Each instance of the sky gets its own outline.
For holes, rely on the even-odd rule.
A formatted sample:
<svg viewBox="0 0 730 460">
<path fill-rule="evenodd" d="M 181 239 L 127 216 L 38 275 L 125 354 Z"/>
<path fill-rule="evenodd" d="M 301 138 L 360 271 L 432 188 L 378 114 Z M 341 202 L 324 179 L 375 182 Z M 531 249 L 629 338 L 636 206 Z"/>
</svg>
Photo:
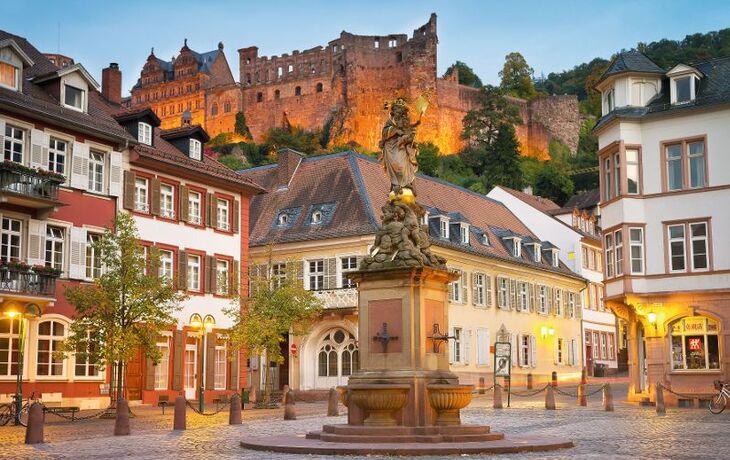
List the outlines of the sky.
<svg viewBox="0 0 730 460">
<path fill-rule="evenodd" d="M 179 52 L 185 38 L 192 49 L 199 52 L 213 50 L 221 40 L 234 75 L 238 81 L 238 62 L 237 49 L 256 45 L 261 56 L 270 56 L 327 44 L 344 30 L 362 35 L 412 34 L 414 29 L 427 22 L 432 11 L 438 15 L 438 71 L 440 76 L 455 60 L 466 61 L 486 83 L 499 83 L 498 73 L 508 52 L 519 51 L 539 76 L 568 69 L 597 57 L 608 58 L 617 51 L 664 38 L 680 39 L 689 34 L 730 27 L 730 2 L 713 0 L 666 1 L 584 1 L 404 0 L 333 1 L 315 0 L 286 1 L 210 0 L 119 0 L 115 1 L 49 0 L 3 0 L 0 29 L 26 38 L 43 52 L 59 53 L 72 57 L 100 81 L 101 69 L 111 62 L 118 62 L 123 73 L 123 93 L 134 85 L 152 46 L 158 57 L 168 60 Z"/>
</svg>

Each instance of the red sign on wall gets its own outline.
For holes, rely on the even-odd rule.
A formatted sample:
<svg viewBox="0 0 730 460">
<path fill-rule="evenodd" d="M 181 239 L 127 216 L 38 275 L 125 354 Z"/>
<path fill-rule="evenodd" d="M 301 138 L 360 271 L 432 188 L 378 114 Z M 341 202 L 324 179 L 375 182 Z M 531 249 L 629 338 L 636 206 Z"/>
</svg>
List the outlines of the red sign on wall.
<svg viewBox="0 0 730 460">
<path fill-rule="evenodd" d="M 291 344 L 290 347 L 290 351 L 291 355 L 296 356 L 297 354 L 297 349 L 298 349 L 296 344 Z"/>
<path fill-rule="evenodd" d="M 697 351 L 702 350 L 702 343 L 701 338 L 690 338 L 688 341 L 688 348 L 693 351 Z"/>
</svg>

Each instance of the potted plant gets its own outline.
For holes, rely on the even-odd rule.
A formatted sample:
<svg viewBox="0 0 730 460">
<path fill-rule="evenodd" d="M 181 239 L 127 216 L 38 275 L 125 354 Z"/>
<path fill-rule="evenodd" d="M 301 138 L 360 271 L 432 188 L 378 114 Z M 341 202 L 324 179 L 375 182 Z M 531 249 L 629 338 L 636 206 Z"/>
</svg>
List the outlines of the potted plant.
<svg viewBox="0 0 730 460">
<path fill-rule="evenodd" d="M 52 277 L 59 277 L 63 271 L 60 269 L 49 266 L 41 265 L 34 265 L 32 268 L 34 273 L 41 275 Z"/>
</svg>

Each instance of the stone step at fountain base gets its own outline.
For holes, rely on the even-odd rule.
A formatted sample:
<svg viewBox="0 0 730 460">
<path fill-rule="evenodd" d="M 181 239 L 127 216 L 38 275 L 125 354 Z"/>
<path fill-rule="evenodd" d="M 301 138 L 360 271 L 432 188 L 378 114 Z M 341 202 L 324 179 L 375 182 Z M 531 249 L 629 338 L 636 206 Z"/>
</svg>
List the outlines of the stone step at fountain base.
<svg viewBox="0 0 730 460">
<path fill-rule="evenodd" d="M 404 426 L 382 427 L 354 426 L 350 425 L 324 425 L 322 431 L 310 432 L 306 434 L 306 439 L 316 439 L 327 442 L 344 443 L 439 443 L 466 442 L 483 442 L 503 439 L 504 435 L 500 433 L 490 433 L 490 426 L 470 425 L 445 426 L 411 427 Z"/>
</svg>

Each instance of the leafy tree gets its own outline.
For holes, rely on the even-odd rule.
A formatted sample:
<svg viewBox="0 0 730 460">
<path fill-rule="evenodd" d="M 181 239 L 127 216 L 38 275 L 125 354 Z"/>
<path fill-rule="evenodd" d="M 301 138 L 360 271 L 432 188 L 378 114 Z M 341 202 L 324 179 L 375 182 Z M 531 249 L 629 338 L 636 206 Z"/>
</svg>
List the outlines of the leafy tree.
<svg viewBox="0 0 730 460">
<path fill-rule="evenodd" d="M 461 61 L 457 61 L 453 64 L 445 72 L 444 76 L 451 74 L 455 69 L 458 73 L 458 83 L 462 85 L 469 86 L 476 88 L 480 88 L 484 85 L 480 79 L 469 65 Z"/>
<path fill-rule="evenodd" d="M 175 323 L 174 312 L 180 309 L 179 304 L 186 296 L 176 290 L 172 281 L 158 276 L 159 252 L 153 247 L 146 258 L 142 248 L 133 218 L 125 213 L 119 213 L 101 238 L 92 245 L 99 256 L 104 272 L 89 285 L 85 284 L 65 287 L 65 296 L 75 309 L 74 321 L 70 327 L 70 334 L 62 346 L 62 354 L 76 353 L 77 359 L 87 360 L 102 367 L 116 366 L 116 395 L 111 395 L 113 401 L 123 397 L 122 381 L 125 365 L 140 350 L 155 362 L 160 358 L 156 343 L 161 331 Z"/>
<path fill-rule="evenodd" d="M 428 142 L 419 144 L 419 152 L 417 156 L 418 168 L 421 173 L 434 177 L 438 174 L 440 163 L 440 155 L 439 148 L 432 143 Z"/>
<path fill-rule="evenodd" d="M 306 154 L 312 154 L 321 151 L 321 133 L 318 131 L 309 131 L 297 126 L 289 128 L 273 128 L 268 131 L 265 136 L 265 141 L 274 151 L 282 148 L 290 148 Z"/>
<path fill-rule="evenodd" d="M 522 122 L 518 108 L 508 101 L 499 89 L 490 85 L 482 87 L 479 95 L 478 102 L 479 108 L 468 112 L 463 119 L 463 127 L 462 138 L 473 142 L 491 145 L 497 138 L 500 126 L 521 124 Z"/>
<path fill-rule="evenodd" d="M 547 162 L 545 166 L 538 172 L 535 181 L 535 194 L 552 200 L 561 205 L 565 203 L 573 194 L 574 185 L 566 173 L 565 169 L 559 165 L 559 163 L 551 160 Z"/>
<path fill-rule="evenodd" d="M 218 160 L 220 163 L 231 169 L 235 171 L 247 168 L 251 166 L 241 157 L 237 155 L 233 154 L 219 156 Z"/>
<path fill-rule="evenodd" d="M 460 154 L 463 163 L 481 182 L 481 186 L 477 188 L 474 184 L 464 185 L 473 190 L 489 190 L 496 185 L 503 185 L 511 188 L 520 189 L 525 185 L 521 165 L 521 157 L 519 151 L 519 143 L 516 137 L 514 127 L 508 124 L 501 124 L 498 129 L 495 140 L 492 144 L 480 143 L 475 143 Z"/>
<path fill-rule="evenodd" d="M 254 355 L 264 356 L 267 362 L 284 363 L 284 358 L 281 353 L 281 343 L 285 341 L 287 334 L 304 335 L 321 312 L 323 305 L 313 292 L 305 289 L 300 278 L 299 262 L 291 260 L 286 263 L 286 273 L 273 274 L 270 247 L 268 263 L 250 268 L 249 276 L 251 292 L 242 309 L 238 300 L 225 313 L 232 318 L 234 324 L 229 333 L 233 348 L 244 348 Z M 261 368 L 266 371 L 264 377 L 264 403 L 267 407 L 271 401 L 268 366 L 262 364 Z"/>
<path fill-rule="evenodd" d="M 533 82 L 534 71 L 528 64 L 524 57 L 518 52 L 512 52 L 505 57 L 505 62 L 503 68 L 499 73 L 501 79 L 500 88 L 508 94 L 517 97 L 529 100 L 538 95 Z"/>
<path fill-rule="evenodd" d="M 251 133 L 247 125 L 246 120 L 244 113 L 239 111 L 235 114 L 235 119 L 234 132 L 242 136 L 247 139 L 252 139 Z"/>
</svg>

